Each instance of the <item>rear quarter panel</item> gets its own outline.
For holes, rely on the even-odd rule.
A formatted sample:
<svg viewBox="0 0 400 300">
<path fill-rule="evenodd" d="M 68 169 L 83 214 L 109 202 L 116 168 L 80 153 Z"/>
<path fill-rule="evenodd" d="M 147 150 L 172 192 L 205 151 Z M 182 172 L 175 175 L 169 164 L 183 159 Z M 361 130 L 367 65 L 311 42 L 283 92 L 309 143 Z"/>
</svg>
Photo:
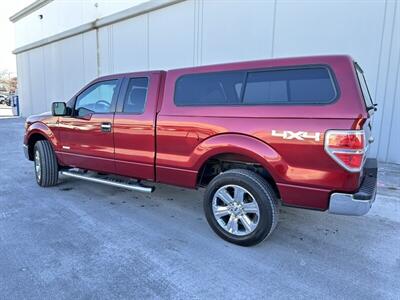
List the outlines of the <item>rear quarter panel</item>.
<svg viewBox="0 0 400 300">
<path fill-rule="evenodd" d="M 281 197 L 286 204 L 326 210 L 330 192 L 338 190 L 352 192 L 359 186 L 360 174 L 349 173 L 340 167 L 325 153 L 323 145 L 324 133 L 329 129 L 350 129 L 356 127 L 360 118 L 366 117 L 365 109 L 360 101 L 360 92 L 355 80 L 355 74 L 352 59 L 347 56 L 323 56 L 316 57 L 269 60 L 192 68 L 169 71 L 167 75 L 162 107 L 157 120 L 157 152 L 156 165 L 158 181 L 191 187 L 196 185 L 197 174 L 201 166 L 201 162 L 211 153 L 241 152 L 233 146 L 239 143 L 237 136 L 247 137 L 247 150 L 254 153 L 252 157 L 257 157 L 257 150 L 252 145 L 253 141 L 262 142 L 265 146 L 262 151 L 271 151 L 270 155 L 264 155 L 264 161 L 260 162 L 271 174 L 278 186 Z M 339 89 L 339 97 L 334 103 L 323 105 L 284 105 L 236 106 L 178 107 L 173 102 L 175 82 L 180 76 L 185 74 L 242 69 L 255 69 L 286 66 L 298 66 L 311 64 L 328 65 L 334 73 Z M 311 133 L 321 133 L 319 142 L 311 139 L 299 140 L 295 139 L 287 140 L 272 135 L 272 130 L 281 131 L 305 131 Z M 222 142 L 211 143 L 220 135 L 230 135 Z"/>
</svg>

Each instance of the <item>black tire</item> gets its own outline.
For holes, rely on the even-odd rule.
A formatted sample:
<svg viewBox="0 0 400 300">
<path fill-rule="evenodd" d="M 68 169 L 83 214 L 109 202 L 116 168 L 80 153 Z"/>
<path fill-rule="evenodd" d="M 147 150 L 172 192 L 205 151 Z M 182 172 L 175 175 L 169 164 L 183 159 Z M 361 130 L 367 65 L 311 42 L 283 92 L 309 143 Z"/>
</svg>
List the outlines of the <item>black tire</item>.
<svg viewBox="0 0 400 300">
<path fill-rule="evenodd" d="M 50 143 L 46 140 L 40 140 L 35 143 L 33 156 L 34 160 L 34 169 L 37 183 L 43 187 L 55 186 L 58 182 L 58 165 L 56 156 Z M 38 169 L 38 160 L 40 164 Z"/>
<path fill-rule="evenodd" d="M 204 209 L 207 220 L 214 232 L 227 241 L 242 246 L 250 246 L 258 244 L 268 237 L 276 227 L 278 221 L 279 213 L 278 201 L 275 192 L 268 182 L 264 180 L 261 176 L 251 171 L 243 169 L 233 169 L 222 173 L 215 177 L 208 185 L 204 197 Z M 257 221 L 257 226 L 252 223 L 254 229 L 247 235 L 245 227 L 239 223 L 236 228 L 242 227 L 244 230 L 238 232 L 238 234 L 233 234 L 225 229 L 220 224 L 222 218 L 218 219 L 214 216 L 213 207 L 214 196 L 216 192 L 228 186 L 227 191 L 232 185 L 235 190 L 237 186 L 249 192 L 247 197 L 252 197 L 251 203 L 256 202 L 258 206 L 258 214 L 254 214 Z M 235 212 L 236 224 L 239 218 L 243 215 L 243 209 L 242 212 Z M 231 218 L 231 213 L 223 217 Z M 215 201 L 220 201 L 218 196 Z"/>
</svg>

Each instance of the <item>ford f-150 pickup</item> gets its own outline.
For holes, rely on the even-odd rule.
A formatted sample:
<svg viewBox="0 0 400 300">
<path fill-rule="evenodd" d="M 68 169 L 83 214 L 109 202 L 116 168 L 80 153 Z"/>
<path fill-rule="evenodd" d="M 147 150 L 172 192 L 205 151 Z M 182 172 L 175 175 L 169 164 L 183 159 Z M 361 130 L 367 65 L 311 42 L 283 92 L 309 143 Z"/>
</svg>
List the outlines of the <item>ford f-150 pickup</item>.
<svg viewBox="0 0 400 300">
<path fill-rule="evenodd" d="M 246 246 L 257 244 L 270 235 L 278 221 L 280 204 L 347 215 L 362 215 L 368 212 L 375 198 L 377 175 L 376 159 L 367 158 L 368 147 L 374 141 L 371 135 L 372 117 L 376 107 L 372 100 L 361 68 L 350 56 L 336 55 L 264 60 L 194 67 L 165 71 L 151 71 L 104 76 L 94 80 L 83 88 L 68 102 L 53 102 L 52 112 L 29 117 L 25 125 L 24 147 L 27 158 L 33 161 L 37 184 L 44 187 L 57 185 L 59 174 L 143 192 L 152 192 L 151 182 L 170 184 L 190 188 L 204 187 L 204 209 L 207 220 L 214 231 L 227 241 Z"/>
</svg>

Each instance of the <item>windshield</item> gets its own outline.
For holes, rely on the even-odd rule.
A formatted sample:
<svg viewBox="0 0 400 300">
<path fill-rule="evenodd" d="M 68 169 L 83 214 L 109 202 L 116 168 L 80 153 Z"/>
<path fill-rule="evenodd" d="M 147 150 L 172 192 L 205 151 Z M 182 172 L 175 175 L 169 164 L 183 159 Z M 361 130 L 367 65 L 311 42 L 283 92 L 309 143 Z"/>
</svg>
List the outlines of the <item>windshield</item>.
<svg viewBox="0 0 400 300">
<path fill-rule="evenodd" d="M 374 103 L 371 97 L 367 84 L 363 71 L 360 66 L 356 63 L 355 62 L 355 66 L 357 73 L 358 79 L 363 95 L 364 99 L 367 109 L 374 107 Z"/>
</svg>

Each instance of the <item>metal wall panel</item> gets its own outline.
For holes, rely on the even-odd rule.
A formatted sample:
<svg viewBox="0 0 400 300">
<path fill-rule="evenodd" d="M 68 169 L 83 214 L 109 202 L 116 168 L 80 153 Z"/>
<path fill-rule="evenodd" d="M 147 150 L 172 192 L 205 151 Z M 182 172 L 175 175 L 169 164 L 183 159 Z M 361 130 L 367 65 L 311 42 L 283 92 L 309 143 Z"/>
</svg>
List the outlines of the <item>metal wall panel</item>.
<svg viewBox="0 0 400 300">
<path fill-rule="evenodd" d="M 30 70 L 29 65 L 29 57 L 28 52 L 24 52 L 17 55 L 16 60 L 17 64 L 18 84 L 19 103 L 20 107 L 20 114 L 23 116 L 27 116 L 32 113 L 30 92 L 31 90 L 30 85 L 29 74 Z"/>
<path fill-rule="evenodd" d="M 100 28 L 99 31 L 100 74 L 102 75 L 127 72 L 134 70 L 146 70 L 149 68 L 148 33 L 148 14 Z"/>
<path fill-rule="evenodd" d="M 371 155 L 385 161 L 400 163 L 400 140 L 397 135 L 400 128 L 400 104 L 400 6 L 398 0 L 376 1 L 288 1 L 284 0 L 270 1 L 227 1 L 188 0 L 109 25 L 93 31 L 18 54 L 17 59 L 23 116 L 49 109 L 50 98 L 65 101 L 84 84 L 98 75 L 152 69 L 167 69 L 216 63 L 277 57 L 343 53 L 352 55 L 363 67 L 373 96 L 380 105 L 375 118 L 374 130 L 377 141 L 371 149 Z"/>
<path fill-rule="evenodd" d="M 273 40 L 273 18 L 275 5 L 273 1 L 233 1 L 228 4 L 224 1 L 205 1 L 198 4 L 199 20 L 201 30 L 198 42 L 200 49 L 200 59 L 197 61 L 201 64 L 211 64 L 234 61 L 262 59 L 271 57 L 271 53 Z"/>
<path fill-rule="evenodd" d="M 16 48 L 62 32 L 80 25 L 86 23 L 92 22 L 99 18 L 124 10 L 136 5 L 149 1 L 150 0 L 125 0 L 121 1 L 99 0 L 82 0 L 78 1 L 54 0 L 28 15 L 19 20 L 15 23 L 16 37 Z"/>
<path fill-rule="evenodd" d="M 189 66 L 193 66 L 193 62 L 195 43 L 194 37 L 195 15 L 195 1 L 186 1 L 149 13 L 149 69 L 168 69 Z"/>
<path fill-rule="evenodd" d="M 64 81 L 62 76 L 61 55 L 60 47 L 60 43 L 53 43 L 43 47 L 45 59 L 42 62 L 44 66 L 44 72 L 46 84 L 46 104 L 45 110 L 49 111 L 50 107 L 50 103 L 53 101 L 62 101 L 59 99 L 64 99 L 63 89 Z"/>
<path fill-rule="evenodd" d="M 84 49 L 84 40 L 80 34 L 71 38 L 67 39 L 61 41 L 59 47 L 61 54 L 61 59 L 58 63 L 63 67 L 60 71 L 62 75 L 63 81 L 63 94 L 66 99 L 70 98 L 77 90 L 79 90 L 86 81 L 85 78 L 85 57 L 83 49 Z M 91 53 L 96 57 L 96 52 Z"/>
<path fill-rule="evenodd" d="M 52 101 L 67 101 L 85 84 L 98 76 L 97 66 L 96 43 L 96 35 L 95 31 L 85 33 L 21 53 L 17 55 L 17 65 L 21 111 L 22 116 L 39 113 L 50 110 Z"/>
<path fill-rule="evenodd" d="M 29 52 L 29 70 L 30 90 L 30 94 L 31 98 L 30 100 L 33 105 L 31 107 L 32 113 L 35 114 L 40 113 L 44 111 L 48 111 L 48 108 L 46 104 L 47 94 L 44 66 L 43 62 L 44 60 L 44 51 L 43 47 L 34 49 Z"/>
<path fill-rule="evenodd" d="M 375 119 L 376 141 L 374 149 L 379 159 L 383 161 L 400 163 L 400 140 L 399 136 L 400 126 L 400 35 L 400 1 L 387 1 L 382 27 L 381 46 L 381 53 L 379 59 L 379 64 L 376 71 L 378 75 L 376 81 L 371 83 L 375 86 L 375 98 L 379 105 L 378 112 Z"/>
</svg>

